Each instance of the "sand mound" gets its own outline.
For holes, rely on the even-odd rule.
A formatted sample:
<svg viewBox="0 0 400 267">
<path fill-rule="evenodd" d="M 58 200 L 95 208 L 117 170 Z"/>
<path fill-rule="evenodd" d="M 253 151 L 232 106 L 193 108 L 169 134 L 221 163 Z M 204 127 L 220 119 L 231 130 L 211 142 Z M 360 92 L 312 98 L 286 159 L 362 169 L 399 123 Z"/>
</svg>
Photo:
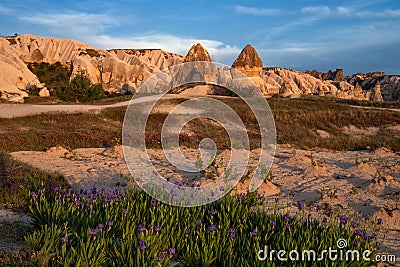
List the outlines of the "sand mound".
<svg viewBox="0 0 400 267">
<path fill-rule="evenodd" d="M 350 126 L 344 126 L 342 129 L 342 131 L 346 134 L 354 136 L 360 136 L 358 137 L 365 136 L 374 136 L 378 134 L 379 130 L 379 128 L 377 127 L 371 127 L 363 128 L 359 128 L 353 125 L 348 125 Z"/>
<path fill-rule="evenodd" d="M 391 151 L 391 150 L 384 147 L 380 147 L 380 148 L 375 149 L 373 153 L 377 156 L 382 158 L 387 157 L 391 157 L 397 155 Z"/>
</svg>

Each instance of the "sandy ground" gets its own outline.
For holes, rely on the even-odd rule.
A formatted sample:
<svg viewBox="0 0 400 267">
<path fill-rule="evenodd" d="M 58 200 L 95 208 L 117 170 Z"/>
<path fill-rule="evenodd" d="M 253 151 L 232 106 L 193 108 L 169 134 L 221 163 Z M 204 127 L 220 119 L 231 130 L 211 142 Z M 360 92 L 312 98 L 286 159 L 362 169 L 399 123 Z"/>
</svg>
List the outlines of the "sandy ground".
<svg viewBox="0 0 400 267">
<path fill-rule="evenodd" d="M 278 145 L 272 169 L 273 178 L 272 183 L 266 182 L 259 188 L 259 192 L 266 196 L 274 195 L 284 197 L 291 189 L 296 192 L 295 200 L 304 200 L 309 205 L 320 205 L 327 211 L 336 211 L 341 213 L 356 212 L 374 219 L 383 218 L 383 229 L 380 236 L 386 235 L 386 240 L 383 249 L 395 254 L 400 258 L 400 212 L 399 208 L 400 196 L 400 155 L 382 148 L 372 151 L 332 151 L 328 150 L 310 151 L 294 149 L 287 145 Z M 78 149 L 71 151 L 59 147 L 50 149 L 46 152 L 20 151 L 10 154 L 16 159 L 49 172 L 58 172 L 64 174 L 74 188 L 89 187 L 93 186 L 107 188 L 123 183 L 130 179 L 129 171 L 125 163 L 121 147 Z M 184 176 L 167 163 L 161 150 L 149 150 L 149 154 L 159 172 L 170 177 L 174 180 L 182 180 Z M 246 192 L 249 184 L 248 179 L 238 183 L 237 193 Z M 192 149 L 185 149 L 184 154 L 189 158 L 196 158 L 199 151 Z M 251 156 L 252 161 L 257 156 L 257 150 Z M 223 168 L 221 163 L 217 169 L 217 173 Z M 227 157 L 226 151 L 222 151 L 221 156 Z M 188 177 L 193 180 L 197 177 Z"/>
</svg>

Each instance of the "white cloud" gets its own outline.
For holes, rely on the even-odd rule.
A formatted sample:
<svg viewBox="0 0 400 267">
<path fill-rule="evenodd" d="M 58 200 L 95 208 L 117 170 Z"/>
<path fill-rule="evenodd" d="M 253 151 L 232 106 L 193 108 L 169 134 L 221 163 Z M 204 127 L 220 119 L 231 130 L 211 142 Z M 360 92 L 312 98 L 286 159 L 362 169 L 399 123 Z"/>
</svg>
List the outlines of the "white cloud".
<svg viewBox="0 0 400 267">
<path fill-rule="evenodd" d="M 158 49 L 180 54 L 185 55 L 193 44 L 200 43 L 209 51 L 210 55 L 216 62 L 220 62 L 226 64 L 232 63 L 226 61 L 229 60 L 233 57 L 235 57 L 239 54 L 240 50 L 237 46 L 231 46 L 215 40 L 201 39 L 181 37 L 173 35 L 161 34 L 150 34 L 146 35 L 133 37 L 113 37 L 108 35 L 92 36 L 86 38 L 90 44 L 104 49 L 119 48 L 133 48 L 137 49 L 141 48 Z"/>
<path fill-rule="evenodd" d="M 80 36 L 90 34 L 101 33 L 108 27 L 112 25 L 116 25 L 117 21 L 112 17 L 106 14 L 96 14 L 72 11 L 67 12 L 50 14 L 39 13 L 35 15 L 27 16 L 29 15 L 19 16 L 19 19 L 32 23 L 39 25 L 42 25 L 47 27 L 55 33 L 59 34 L 68 35 L 72 37 L 76 36 Z"/>
<path fill-rule="evenodd" d="M 387 10 L 380 11 L 378 10 L 374 12 L 370 11 L 364 11 L 356 13 L 356 16 L 362 18 L 387 18 L 392 17 L 390 18 L 396 17 L 400 17 L 400 9 L 385 9 Z"/>
<path fill-rule="evenodd" d="M 9 14 L 13 11 L 10 9 L 0 5 L 0 14 Z"/>
<path fill-rule="evenodd" d="M 337 13 L 340 15 L 342 15 L 346 16 L 351 15 L 352 11 L 351 9 L 347 7 L 346 7 L 341 6 L 337 7 Z"/>
<path fill-rule="evenodd" d="M 237 6 L 236 5 L 235 10 L 240 13 L 255 15 L 260 16 L 274 16 L 278 15 L 282 13 L 282 11 L 278 9 L 272 9 L 258 8 L 241 6 Z"/>
<path fill-rule="evenodd" d="M 312 14 L 320 16 L 328 15 L 331 14 L 332 10 L 327 6 L 311 6 L 302 8 L 301 9 L 300 11 L 304 13 Z"/>
</svg>

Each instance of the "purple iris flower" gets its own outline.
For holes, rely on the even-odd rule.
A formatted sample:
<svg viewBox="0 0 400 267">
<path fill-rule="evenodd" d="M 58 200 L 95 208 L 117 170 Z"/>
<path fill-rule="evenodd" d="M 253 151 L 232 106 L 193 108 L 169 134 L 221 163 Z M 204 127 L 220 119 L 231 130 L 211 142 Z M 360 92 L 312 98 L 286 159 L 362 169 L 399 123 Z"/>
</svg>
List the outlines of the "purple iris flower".
<svg viewBox="0 0 400 267">
<path fill-rule="evenodd" d="M 253 230 L 251 233 L 252 237 L 256 237 L 257 235 L 258 234 L 256 230 Z"/>
<path fill-rule="evenodd" d="M 176 249 L 174 248 L 169 248 L 168 255 L 171 256 L 175 255 L 176 253 Z"/>
<path fill-rule="evenodd" d="M 208 233 L 212 232 L 216 230 L 216 226 L 214 225 L 212 225 L 208 227 Z"/>
<path fill-rule="evenodd" d="M 143 233 L 146 232 L 146 228 L 143 226 L 139 225 L 138 227 L 138 231 L 139 233 Z"/>
</svg>

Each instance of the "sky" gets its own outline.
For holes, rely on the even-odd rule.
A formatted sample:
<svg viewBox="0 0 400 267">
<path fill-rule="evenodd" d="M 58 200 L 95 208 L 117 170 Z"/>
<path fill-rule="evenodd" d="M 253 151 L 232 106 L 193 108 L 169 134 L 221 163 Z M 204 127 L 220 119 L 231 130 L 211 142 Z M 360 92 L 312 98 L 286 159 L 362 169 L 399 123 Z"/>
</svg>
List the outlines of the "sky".
<svg viewBox="0 0 400 267">
<path fill-rule="evenodd" d="M 103 49 L 120 48 L 160 48 L 168 51 L 185 55 L 193 43 L 199 42 L 208 50 L 214 61 L 230 66 L 244 46 L 249 43 L 256 48 L 266 67 L 281 67 L 303 71 L 315 69 L 325 72 L 330 69 L 343 68 L 347 76 L 358 72 L 383 71 L 389 74 L 400 74 L 400 0 L 366 0 L 362 1 L 342 0 L 299 0 L 295 1 L 273 0 L 250 0 L 242 1 L 228 0 L 216 1 L 210 0 L 176 1 L 136 1 L 118 0 L 114 1 L 80 0 L 76 1 L 32 0 L 28 1 L 10 0 L 0 0 L 0 35 L 8 35 L 28 33 L 43 36 L 75 39 Z"/>
</svg>

